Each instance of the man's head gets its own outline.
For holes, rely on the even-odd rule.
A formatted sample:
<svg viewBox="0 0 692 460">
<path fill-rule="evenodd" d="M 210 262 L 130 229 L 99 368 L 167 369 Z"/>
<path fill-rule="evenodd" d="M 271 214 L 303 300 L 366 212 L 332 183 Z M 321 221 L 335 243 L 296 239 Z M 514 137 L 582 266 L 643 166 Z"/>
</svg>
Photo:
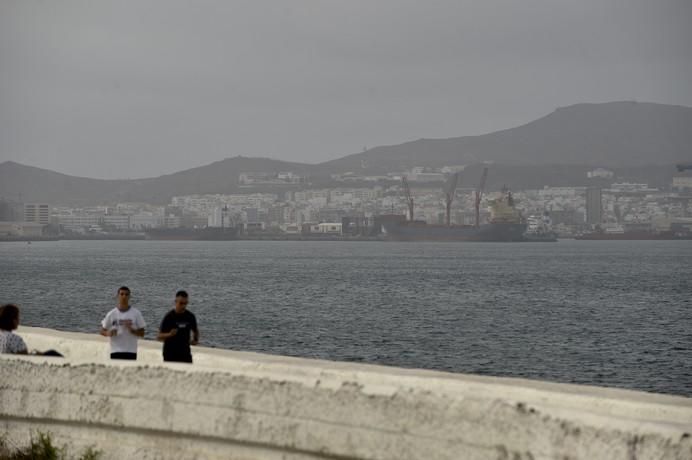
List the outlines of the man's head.
<svg viewBox="0 0 692 460">
<path fill-rule="evenodd" d="M 176 292 L 175 301 L 175 311 L 178 313 L 182 313 L 186 308 L 188 304 L 188 294 L 185 290 L 180 290 Z"/>
<path fill-rule="evenodd" d="M 118 299 L 118 306 L 121 308 L 125 308 L 125 309 L 129 306 L 130 294 L 130 290 L 127 286 L 123 286 L 118 289 L 117 295 Z"/>
<path fill-rule="evenodd" d="M 0 307 L 0 329 L 7 331 L 11 331 L 17 328 L 19 324 L 19 309 L 16 305 L 12 304 L 7 304 Z"/>
</svg>

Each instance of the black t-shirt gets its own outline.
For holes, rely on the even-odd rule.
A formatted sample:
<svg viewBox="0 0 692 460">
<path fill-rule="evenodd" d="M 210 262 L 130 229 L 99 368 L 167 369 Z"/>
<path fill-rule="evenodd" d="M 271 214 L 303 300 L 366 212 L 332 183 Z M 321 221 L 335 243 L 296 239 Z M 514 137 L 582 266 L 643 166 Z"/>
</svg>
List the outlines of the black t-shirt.
<svg viewBox="0 0 692 460">
<path fill-rule="evenodd" d="M 166 314 L 160 325 L 160 332 L 167 333 L 176 328 L 178 333 L 174 336 L 165 340 L 163 347 L 163 355 L 165 360 L 182 361 L 191 361 L 190 338 L 191 331 L 197 331 L 197 322 L 194 314 L 187 310 L 179 314 L 173 309 Z"/>
</svg>

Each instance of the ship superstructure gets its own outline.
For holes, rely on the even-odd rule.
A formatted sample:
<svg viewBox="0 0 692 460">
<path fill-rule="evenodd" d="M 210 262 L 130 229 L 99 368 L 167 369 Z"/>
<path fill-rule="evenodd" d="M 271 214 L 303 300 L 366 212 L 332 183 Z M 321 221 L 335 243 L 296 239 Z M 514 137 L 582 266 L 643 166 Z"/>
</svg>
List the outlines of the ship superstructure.
<svg viewBox="0 0 692 460">
<path fill-rule="evenodd" d="M 446 203 L 446 223 L 434 225 L 419 221 L 394 222 L 382 225 L 385 235 L 390 239 L 401 241 L 524 241 L 524 235 L 527 226 L 523 220 L 520 213 L 514 206 L 514 200 L 510 191 L 505 189 L 500 192 L 500 196 L 490 201 L 489 206 L 491 215 L 488 223 L 480 223 L 480 205 L 487 174 L 487 168 L 485 168 L 479 185 L 475 192 L 475 209 L 476 221 L 475 225 L 458 225 L 450 223 L 450 215 L 452 199 L 458 180 L 456 175 L 451 178 L 445 191 Z M 408 185 L 405 181 L 404 186 L 411 216 L 413 213 L 413 203 Z"/>
</svg>

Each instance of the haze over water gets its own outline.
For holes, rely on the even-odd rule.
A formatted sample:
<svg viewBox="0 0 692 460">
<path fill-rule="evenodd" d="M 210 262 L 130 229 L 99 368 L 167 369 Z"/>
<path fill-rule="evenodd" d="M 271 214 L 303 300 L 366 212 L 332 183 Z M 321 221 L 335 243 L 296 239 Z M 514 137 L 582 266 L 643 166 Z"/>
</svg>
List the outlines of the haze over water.
<svg viewBox="0 0 692 460">
<path fill-rule="evenodd" d="M 0 301 L 21 304 L 23 325 L 96 333 L 104 313 L 114 306 L 117 286 L 128 285 L 133 291 L 132 304 L 140 308 L 147 322 L 147 338 L 152 338 L 177 289 L 187 289 L 191 297 L 190 309 L 199 317 L 202 345 L 305 357 L 609 386 L 692 396 L 692 244 L 687 241 L 561 241 L 555 244 L 311 242 L 252 242 L 70 241 L 32 243 L 0 243 L 3 288 Z"/>
</svg>

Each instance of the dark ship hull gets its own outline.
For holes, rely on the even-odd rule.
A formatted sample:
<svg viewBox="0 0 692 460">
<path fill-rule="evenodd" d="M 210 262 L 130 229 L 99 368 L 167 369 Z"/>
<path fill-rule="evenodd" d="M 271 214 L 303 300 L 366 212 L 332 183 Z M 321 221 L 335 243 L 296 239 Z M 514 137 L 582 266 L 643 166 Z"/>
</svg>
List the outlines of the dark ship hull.
<svg viewBox="0 0 692 460">
<path fill-rule="evenodd" d="M 659 233 L 647 232 L 631 232 L 615 233 L 595 232 L 593 233 L 586 233 L 581 235 L 575 236 L 575 240 L 692 240 L 692 233 L 686 233 L 664 232 Z"/>
<path fill-rule="evenodd" d="M 383 229 L 388 239 L 399 241 L 468 241 L 491 242 L 516 242 L 525 241 L 524 234 L 528 225 L 521 223 L 489 223 L 478 226 L 468 225 L 430 225 L 419 222 L 402 222 L 400 223 L 383 224 Z"/>
<path fill-rule="evenodd" d="M 553 232 L 528 232 L 524 234 L 524 241 L 529 242 L 558 242 L 558 235 Z"/>
</svg>

